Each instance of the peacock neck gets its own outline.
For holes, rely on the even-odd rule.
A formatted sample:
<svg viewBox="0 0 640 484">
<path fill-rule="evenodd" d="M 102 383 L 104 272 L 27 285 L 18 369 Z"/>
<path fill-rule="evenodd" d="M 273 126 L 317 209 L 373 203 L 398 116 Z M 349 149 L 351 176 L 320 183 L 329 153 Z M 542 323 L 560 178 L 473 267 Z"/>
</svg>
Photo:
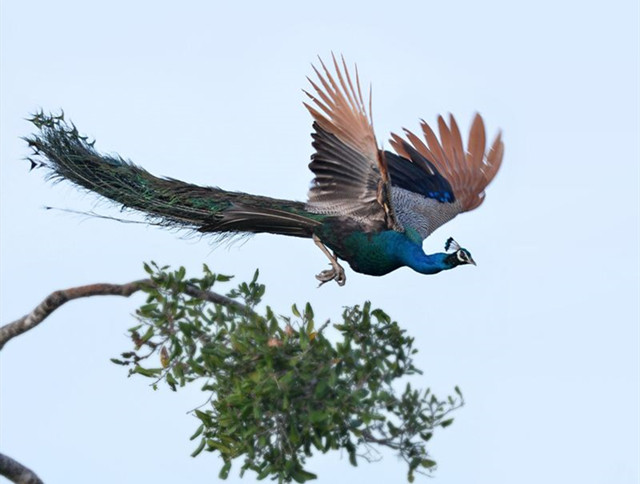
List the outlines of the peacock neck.
<svg viewBox="0 0 640 484">
<path fill-rule="evenodd" d="M 412 247 L 407 247 L 405 254 L 405 264 L 417 272 L 425 274 L 435 274 L 439 272 L 453 268 L 455 266 L 450 263 L 450 254 L 443 253 L 425 254 L 421 246 L 411 243 Z"/>
</svg>

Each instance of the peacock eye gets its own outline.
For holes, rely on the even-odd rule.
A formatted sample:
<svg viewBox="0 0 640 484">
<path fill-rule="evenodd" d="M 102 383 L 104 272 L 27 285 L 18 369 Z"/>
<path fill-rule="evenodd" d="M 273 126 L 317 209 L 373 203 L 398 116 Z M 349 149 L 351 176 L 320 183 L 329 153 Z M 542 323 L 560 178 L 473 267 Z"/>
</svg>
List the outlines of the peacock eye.
<svg viewBox="0 0 640 484">
<path fill-rule="evenodd" d="M 461 250 L 457 252 L 457 257 L 460 262 L 468 262 L 468 260 L 465 253 Z"/>
</svg>

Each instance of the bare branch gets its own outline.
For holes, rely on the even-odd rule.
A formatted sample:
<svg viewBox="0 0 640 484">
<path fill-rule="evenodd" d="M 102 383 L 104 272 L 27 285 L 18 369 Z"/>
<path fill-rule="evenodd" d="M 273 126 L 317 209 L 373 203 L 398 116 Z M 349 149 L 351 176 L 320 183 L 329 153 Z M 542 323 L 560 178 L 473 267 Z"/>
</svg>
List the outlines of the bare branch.
<svg viewBox="0 0 640 484">
<path fill-rule="evenodd" d="M 143 279 L 123 284 L 117 284 L 101 283 L 75 287 L 53 292 L 29 313 L 15 321 L 0 327 L 0 350 L 11 339 L 32 329 L 38 325 L 57 309 L 68 301 L 86 297 L 111 295 L 128 297 L 146 287 L 155 285 L 150 279 Z M 250 308 L 232 299 L 214 292 L 203 290 L 191 285 L 187 285 L 184 292 L 188 295 L 214 303 L 251 313 L 254 313 Z"/>
<path fill-rule="evenodd" d="M 0 453 L 0 474 L 16 484 L 43 484 L 43 482 L 33 471 L 10 457 Z"/>
</svg>

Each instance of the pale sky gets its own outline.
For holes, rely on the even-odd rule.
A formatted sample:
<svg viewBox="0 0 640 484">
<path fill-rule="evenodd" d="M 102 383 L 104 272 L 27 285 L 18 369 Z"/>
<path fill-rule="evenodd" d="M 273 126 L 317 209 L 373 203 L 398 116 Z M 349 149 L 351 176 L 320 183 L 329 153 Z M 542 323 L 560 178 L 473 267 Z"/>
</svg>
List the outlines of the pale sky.
<svg viewBox="0 0 640 484">
<path fill-rule="evenodd" d="M 444 396 L 458 384 L 467 398 L 452 427 L 436 432 L 429 449 L 439 465 L 434 482 L 441 484 L 636 483 L 639 478 L 639 338 L 638 3 L 634 1 L 588 2 L 283 2 L 95 2 L 4 0 L 1 9 L 1 324 L 22 316 L 55 289 L 97 282 L 125 282 L 143 277 L 143 260 L 185 267 L 195 276 L 204 261 L 215 270 L 248 279 L 257 266 L 267 287 L 266 302 L 284 314 L 293 302 L 312 302 L 318 317 L 338 319 L 343 306 L 369 301 L 385 310 L 416 338 L 417 365 L 426 372 L 413 383 Z M 506 147 L 504 163 L 479 210 L 459 216 L 425 241 L 427 252 L 439 252 L 450 235 L 469 249 L 479 264 L 428 277 L 404 268 L 379 279 L 347 271 L 347 285 L 317 287 L 314 275 L 326 267 L 325 256 L 308 240 L 262 235 L 228 248 L 156 228 L 81 217 L 42 209 L 45 205 L 82 210 L 95 209 L 95 198 L 64 184 L 47 184 L 42 170 L 29 173 L 23 137 L 33 130 L 24 118 L 39 108 L 63 111 L 83 132 L 97 139 L 97 149 L 118 153 L 158 175 L 275 197 L 304 200 L 312 177 L 309 170 L 311 120 L 302 104 L 311 62 L 334 51 L 357 63 L 364 84 L 373 83 L 373 118 L 379 142 L 390 133 L 452 111 L 465 132 L 476 110 L 484 116 L 491 137 L 502 128 Z M 132 378 L 108 360 L 129 348 L 126 332 L 143 297 L 87 299 L 66 305 L 36 329 L 8 343 L 0 357 L 0 450 L 32 467 L 47 483 L 163 483 L 215 481 L 222 462 L 214 453 L 190 458 L 194 444 L 188 440 L 197 423 L 186 413 L 204 400 L 198 388 L 152 392 L 147 380 Z M 345 456 L 331 454 L 310 459 L 308 469 L 319 474 L 319 482 L 404 482 L 407 466 L 388 452 L 382 461 L 353 468 Z M 227 482 L 254 482 L 252 474 L 239 480 L 237 464 Z M 107 204 L 99 204 L 101 213 L 120 215 Z"/>
</svg>

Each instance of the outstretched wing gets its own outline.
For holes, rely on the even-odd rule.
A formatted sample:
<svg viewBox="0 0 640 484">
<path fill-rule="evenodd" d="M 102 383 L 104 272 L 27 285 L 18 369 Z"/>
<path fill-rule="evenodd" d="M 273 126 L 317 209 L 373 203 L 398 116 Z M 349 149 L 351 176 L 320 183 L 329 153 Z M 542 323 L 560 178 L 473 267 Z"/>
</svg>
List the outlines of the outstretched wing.
<svg viewBox="0 0 640 484">
<path fill-rule="evenodd" d="M 480 115 L 476 114 L 470 132 L 466 151 L 463 145 L 461 134 L 455 119 L 450 114 L 450 121 L 448 126 L 442 116 L 437 117 L 440 140 L 426 122 L 422 121 L 421 126 L 425 141 L 406 129 L 404 129 L 408 142 L 393 133 L 390 142 L 396 152 L 402 157 L 413 160 L 412 151 L 415 151 L 431 163 L 450 184 L 455 198 L 459 205 L 458 213 L 473 210 L 481 204 L 485 197 L 485 189 L 495 176 L 503 159 L 504 147 L 500 132 L 496 137 L 489 151 L 485 153 L 486 143 L 485 127 Z"/>
<path fill-rule="evenodd" d="M 323 73 L 314 67 L 319 83 L 309 80 L 316 94 L 307 93 L 313 104 L 304 103 L 314 120 L 313 146 L 315 150 L 309 166 L 315 176 L 309 194 L 307 208 L 313 212 L 354 218 L 370 231 L 397 227 L 391 205 L 389 176 L 384 155 L 377 146 L 370 115 L 371 109 L 367 112 L 360 87 L 357 70 L 354 84 L 343 57 L 341 68 L 333 55 L 334 77 L 320 59 Z"/>
</svg>

